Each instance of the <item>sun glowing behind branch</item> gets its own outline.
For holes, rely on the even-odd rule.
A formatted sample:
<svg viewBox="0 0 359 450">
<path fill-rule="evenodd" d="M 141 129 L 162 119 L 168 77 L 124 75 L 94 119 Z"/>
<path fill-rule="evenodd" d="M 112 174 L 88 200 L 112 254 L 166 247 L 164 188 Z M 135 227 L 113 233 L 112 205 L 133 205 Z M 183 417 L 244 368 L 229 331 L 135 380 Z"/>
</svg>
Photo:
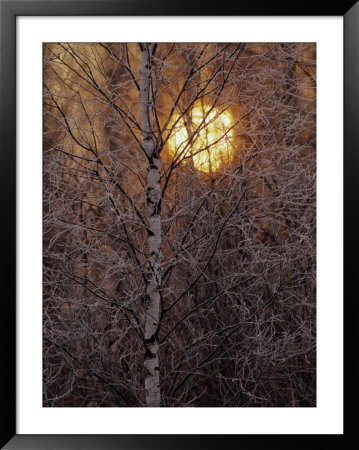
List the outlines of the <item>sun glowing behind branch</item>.
<svg viewBox="0 0 359 450">
<path fill-rule="evenodd" d="M 233 139 L 233 118 L 229 111 L 223 111 L 219 108 L 212 108 L 208 105 L 195 106 L 186 116 L 181 116 L 177 115 L 174 119 L 176 127 L 168 142 L 169 150 L 172 156 L 193 164 L 196 169 L 208 173 L 214 172 L 224 164 L 228 164 L 233 156 L 233 148 L 231 142 Z"/>
</svg>

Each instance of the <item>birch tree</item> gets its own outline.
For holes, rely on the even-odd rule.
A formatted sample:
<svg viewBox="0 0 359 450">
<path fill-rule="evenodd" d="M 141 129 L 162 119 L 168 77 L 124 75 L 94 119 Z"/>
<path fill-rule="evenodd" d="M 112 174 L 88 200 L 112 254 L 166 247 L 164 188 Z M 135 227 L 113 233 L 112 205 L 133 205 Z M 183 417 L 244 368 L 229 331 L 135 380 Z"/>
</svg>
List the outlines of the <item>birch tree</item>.
<svg viewBox="0 0 359 450">
<path fill-rule="evenodd" d="M 159 347 L 157 330 L 159 325 L 160 313 L 161 267 L 161 249 L 162 245 L 161 228 L 161 167 L 159 150 L 154 143 L 154 136 L 152 112 L 151 85 L 152 87 L 151 75 L 152 51 L 149 44 L 143 43 L 141 47 L 141 63 L 140 94 L 142 125 L 143 146 L 146 153 L 147 171 L 147 186 L 146 194 L 148 222 L 148 259 L 147 288 L 145 319 L 145 372 L 146 406 L 159 406 L 161 402 L 159 372 Z"/>
</svg>

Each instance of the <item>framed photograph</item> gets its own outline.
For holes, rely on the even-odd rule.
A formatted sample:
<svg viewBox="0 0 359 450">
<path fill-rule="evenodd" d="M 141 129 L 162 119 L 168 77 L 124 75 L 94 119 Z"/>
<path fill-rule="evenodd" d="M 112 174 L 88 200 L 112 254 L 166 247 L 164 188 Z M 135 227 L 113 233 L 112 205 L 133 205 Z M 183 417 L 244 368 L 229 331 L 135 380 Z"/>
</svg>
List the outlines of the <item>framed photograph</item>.
<svg viewBox="0 0 359 450">
<path fill-rule="evenodd" d="M 324 2 L 293 4 L 282 2 L 240 2 L 236 7 L 185 1 L 177 4 L 160 1 L 1 1 L 1 177 L 3 197 L 3 250 L 7 262 L 3 271 L 3 402 L 2 446 L 10 448 L 208 448 L 267 445 L 286 448 L 294 439 L 311 449 L 321 444 L 344 449 L 354 426 L 354 418 L 344 414 L 344 404 L 348 408 L 356 355 L 354 334 L 355 302 L 345 303 L 345 353 L 344 348 L 344 282 L 348 293 L 355 276 L 356 264 L 349 260 L 357 244 L 355 179 L 358 166 L 356 153 L 358 110 L 358 5 L 354 0 L 328 7 Z M 348 240 L 344 242 L 344 205 Z M 344 246 L 347 265 L 344 275 Z"/>
</svg>

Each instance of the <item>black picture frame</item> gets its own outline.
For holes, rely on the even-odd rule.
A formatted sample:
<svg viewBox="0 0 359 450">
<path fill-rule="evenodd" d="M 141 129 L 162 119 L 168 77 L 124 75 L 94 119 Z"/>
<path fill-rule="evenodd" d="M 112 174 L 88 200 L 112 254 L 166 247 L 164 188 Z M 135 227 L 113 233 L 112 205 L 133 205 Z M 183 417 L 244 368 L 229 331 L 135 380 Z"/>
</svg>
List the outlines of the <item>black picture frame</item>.
<svg viewBox="0 0 359 450">
<path fill-rule="evenodd" d="M 1 272 L 2 287 L 1 304 L 1 405 L 3 416 L 1 427 L 1 448 L 10 449 L 154 449 L 187 449 L 254 448 L 262 446 L 266 448 L 287 448 L 288 444 L 316 448 L 325 442 L 327 448 L 351 448 L 349 443 L 355 432 L 356 414 L 347 412 L 355 400 L 353 385 L 358 361 L 357 336 L 355 322 L 358 311 L 354 285 L 356 281 L 358 238 L 357 230 L 359 154 L 357 146 L 359 135 L 359 3 L 355 0 L 343 0 L 335 2 L 301 0 L 300 2 L 277 0 L 239 0 L 235 3 L 206 0 L 193 1 L 139 0 L 0 0 L 0 48 L 1 52 L 0 79 L 1 98 L 0 103 L 0 168 L 1 216 L 1 245 L 3 265 Z M 69 16 L 237 16 L 344 16 L 344 215 L 344 283 L 346 296 L 344 314 L 345 325 L 344 372 L 345 387 L 344 396 L 344 435 L 129 435 L 16 435 L 16 428 L 16 16 L 55 16 Z"/>
</svg>

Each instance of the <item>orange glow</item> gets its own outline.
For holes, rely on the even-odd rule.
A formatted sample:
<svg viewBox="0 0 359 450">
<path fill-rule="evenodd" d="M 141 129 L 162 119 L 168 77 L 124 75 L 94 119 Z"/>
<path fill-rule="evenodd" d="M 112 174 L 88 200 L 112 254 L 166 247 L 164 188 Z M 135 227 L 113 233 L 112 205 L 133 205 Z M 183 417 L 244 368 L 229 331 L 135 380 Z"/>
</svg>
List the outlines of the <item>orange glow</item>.
<svg viewBox="0 0 359 450">
<path fill-rule="evenodd" d="M 227 164 L 231 160 L 233 153 L 233 149 L 231 143 L 233 139 L 233 118 L 229 111 L 222 111 L 218 108 L 212 108 L 208 105 L 200 105 L 194 107 L 187 116 L 177 116 L 173 119 L 176 124 L 176 130 L 171 136 L 168 142 L 169 150 L 173 158 L 182 157 L 189 164 L 191 161 L 196 169 L 208 173 L 218 170 L 224 163 Z"/>
</svg>

